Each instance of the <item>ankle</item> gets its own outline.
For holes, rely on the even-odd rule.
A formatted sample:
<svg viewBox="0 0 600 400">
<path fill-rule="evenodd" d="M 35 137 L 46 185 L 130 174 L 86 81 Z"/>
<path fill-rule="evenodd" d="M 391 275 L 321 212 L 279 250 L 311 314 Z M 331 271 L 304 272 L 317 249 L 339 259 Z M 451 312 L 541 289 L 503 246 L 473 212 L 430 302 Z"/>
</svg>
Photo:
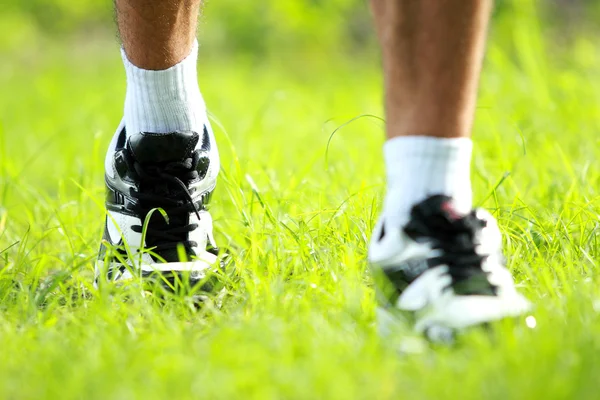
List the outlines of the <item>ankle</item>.
<svg viewBox="0 0 600 400">
<path fill-rule="evenodd" d="M 201 132 L 206 122 L 206 116 L 205 105 L 198 84 L 196 67 L 198 50 L 197 42 L 195 42 L 189 55 L 181 62 L 165 70 L 147 70 L 139 68 L 129 61 L 124 51 L 122 52 L 127 78 L 127 90 L 125 104 L 125 120 L 128 133 L 148 132 L 157 133 L 167 133 L 179 130 L 189 130 L 197 132 Z"/>
<path fill-rule="evenodd" d="M 387 174 L 387 192 L 384 205 L 384 215 L 390 223 L 402 226 L 408 221 L 412 207 L 432 195 L 445 195 L 452 198 L 457 211 L 467 213 L 472 207 L 472 194 L 470 178 L 470 165 L 472 149 L 472 141 L 468 138 L 445 138 L 410 136 L 389 139 L 384 146 L 384 151 Z"/>
</svg>

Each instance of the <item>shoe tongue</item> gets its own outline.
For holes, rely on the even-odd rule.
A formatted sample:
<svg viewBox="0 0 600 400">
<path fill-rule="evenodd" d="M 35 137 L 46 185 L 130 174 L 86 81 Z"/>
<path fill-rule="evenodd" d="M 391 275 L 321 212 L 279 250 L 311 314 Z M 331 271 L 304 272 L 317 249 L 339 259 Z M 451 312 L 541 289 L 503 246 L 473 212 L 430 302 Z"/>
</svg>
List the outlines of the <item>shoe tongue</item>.
<svg viewBox="0 0 600 400">
<path fill-rule="evenodd" d="M 421 237 L 436 237 L 447 234 L 449 232 L 456 232 L 464 230 L 466 226 L 466 216 L 460 213 L 456 210 L 450 197 L 443 195 L 434 195 L 419 203 L 412 208 L 411 213 L 411 219 L 404 229 L 407 234 L 414 239 Z"/>
<path fill-rule="evenodd" d="M 413 218 L 427 220 L 432 218 L 441 219 L 451 222 L 459 220 L 466 216 L 466 215 L 458 211 L 455 206 L 452 198 L 444 195 L 434 195 L 414 206 L 411 211 L 411 217 Z"/>
<path fill-rule="evenodd" d="M 448 199 L 441 201 L 440 208 L 443 214 L 447 219 L 451 221 L 456 221 L 466 216 L 457 210 L 455 204 L 449 197 Z"/>
<path fill-rule="evenodd" d="M 136 161 L 142 164 L 151 163 L 164 163 L 182 161 L 188 158 L 192 157 L 193 152 L 199 140 L 199 135 L 192 131 L 177 131 L 170 133 L 162 134 L 144 132 L 132 135 L 128 140 L 127 146 L 133 157 Z"/>
</svg>

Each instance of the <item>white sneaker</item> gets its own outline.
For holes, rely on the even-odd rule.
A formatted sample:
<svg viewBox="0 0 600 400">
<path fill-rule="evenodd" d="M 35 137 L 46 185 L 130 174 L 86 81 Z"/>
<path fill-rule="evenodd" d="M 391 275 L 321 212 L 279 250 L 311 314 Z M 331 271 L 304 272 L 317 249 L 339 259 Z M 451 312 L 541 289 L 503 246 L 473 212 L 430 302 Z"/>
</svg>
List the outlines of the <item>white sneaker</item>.
<svg viewBox="0 0 600 400">
<path fill-rule="evenodd" d="M 506 269 L 501 249 L 501 235 L 496 222 L 489 213 L 481 209 L 474 210 L 467 215 L 460 215 L 454 210 L 451 199 L 447 196 L 435 195 L 414 206 L 408 223 L 403 227 L 389 226 L 383 216 L 375 229 L 369 251 L 369 260 L 374 269 L 378 293 L 382 306 L 379 310 L 380 320 L 389 320 L 398 310 L 412 313 L 416 318 L 415 329 L 433 340 L 444 340 L 455 331 L 468 327 L 509 317 L 519 316 L 531 310 L 531 305 L 516 289 L 510 272 Z"/>
<path fill-rule="evenodd" d="M 110 281 L 129 279 L 135 276 L 148 277 L 156 273 L 171 281 L 180 273 L 185 271 L 192 284 L 204 278 L 207 272 L 217 261 L 218 251 L 212 233 L 213 224 L 207 206 L 215 186 L 219 167 L 219 159 L 213 134 L 209 125 L 206 125 L 203 132 L 180 131 L 164 134 L 137 133 L 127 136 L 122 122 L 109 147 L 105 165 L 106 201 L 107 216 L 104 235 L 96 265 L 96 285 L 103 274 Z M 158 210 L 152 211 L 143 241 L 143 226 L 151 211 L 158 208 L 164 210 L 165 216 Z"/>
</svg>

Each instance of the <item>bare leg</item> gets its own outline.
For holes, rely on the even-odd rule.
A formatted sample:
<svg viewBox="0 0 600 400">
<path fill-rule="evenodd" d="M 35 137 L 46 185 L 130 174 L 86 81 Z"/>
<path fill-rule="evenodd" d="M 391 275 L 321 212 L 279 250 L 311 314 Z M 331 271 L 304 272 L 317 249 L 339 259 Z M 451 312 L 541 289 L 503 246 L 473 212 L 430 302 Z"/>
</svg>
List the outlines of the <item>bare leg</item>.
<svg viewBox="0 0 600 400">
<path fill-rule="evenodd" d="M 156 265 L 164 262 L 160 269 L 168 280 L 187 279 L 190 288 L 199 282 L 198 277 L 215 263 L 217 250 L 212 233 L 212 219 L 205 207 L 216 184 L 219 167 L 218 152 L 198 83 L 197 70 L 198 44 L 195 38 L 200 0 L 115 0 L 116 15 L 123 44 L 122 56 L 127 82 L 123 120 L 112 140 L 105 159 L 106 205 L 108 213 L 104 238 L 100 251 L 96 271 L 98 278 L 104 274 L 111 280 L 119 280 L 156 271 Z M 111 257 L 112 247 L 104 243 L 118 244 L 127 243 L 131 252 L 118 259 Z M 152 248 L 152 254 L 137 252 L 141 248 Z M 161 208 L 164 212 L 151 214 L 157 208 Z M 125 264 L 138 271 L 133 273 Z M 130 254 L 135 254 L 135 259 L 128 259 Z"/>
<path fill-rule="evenodd" d="M 122 54 L 128 82 L 124 111 L 124 116 L 128 134 L 139 132 L 166 133 L 178 130 L 189 130 L 201 133 L 207 123 L 204 102 L 198 86 L 196 62 L 197 64 L 198 46 L 196 39 L 197 23 L 201 0 L 115 0 L 116 15 L 123 46 Z"/>
<path fill-rule="evenodd" d="M 371 2 L 382 50 L 385 85 L 385 105 L 387 117 L 387 138 L 405 136 L 468 137 L 471 129 L 480 70 L 492 0 L 372 0 Z"/>
<path fill-rule="evenodd" d="M 180 62 L 190 53 L 196 35 L 197 23 L 201 0 L 115 0 L 118 27 L 125 51 L 129 59 L 134 65 L 147 70 L 161 70 L 166 69 Z"/>
<path fill-rule="evenodd" d="M 486 33 L 493 0 L 370 0 L 382 49 L 385 87 L 385 103 L 388 141 L 383 145 L 387 174 L 387 194 L 384 206 L 384 215 L 394 225 L 403 225 L 408 221 L 412 207 L 430 196 L 438 194 L 450 197 L 461 212 L 468 212 L 473 204 L 470 177 L 470 164 L 472 148 L 470 137 Z"/>
<path fill-rule="evenodd" d="M 471 214 L 472 200 L 470 180 L 470 166 L 472 147 L 470 136 L 486 32 L 492 0 L 372 0 L 383 56 L 388 139 L 384 147 L 388 183 L 383 213 L 372 237 L 369 258 L 376 271 L 375 277 L 380 292 L 386 296 L 383 305 L 415 313 L 415 329 L 433 340 L 448 340 L 455 330 L 503 318 L 521 315 L 531 309 L 528 301 L 516 291 L 512 280 L 500 257 L 500 233 L 493 218 L 480 210 Z M 395 314 L 383 310 L 380 314 L 380 329 L 384 330 Z"/>
</svg>

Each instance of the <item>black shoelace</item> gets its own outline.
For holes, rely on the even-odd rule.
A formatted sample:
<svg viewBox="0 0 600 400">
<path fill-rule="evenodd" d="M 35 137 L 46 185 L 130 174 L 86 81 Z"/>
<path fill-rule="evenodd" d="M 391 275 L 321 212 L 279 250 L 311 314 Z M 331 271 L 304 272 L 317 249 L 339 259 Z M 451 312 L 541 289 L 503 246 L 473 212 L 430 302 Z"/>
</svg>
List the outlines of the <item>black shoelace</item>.
<svg viewBox="0 0 600 400">
<path fill-rule="evenodd" d="M 449 274 L 452 278 L 452 285 L 457 292 L 464 294 L 494 294 L 496 289 L 487 279 L 488 273 L 482 269 L 482 265 L 487 256 L 477 253 L 478 234 L 486 225 L 485 221 L 478 218 L 474 212 L 458 217 L 452 217 L 438 207 L 424 208 L 414 207 L 412 214 L 412 218 L 405 228 L 405 232 L 414 239 L 418 241 L 424 239 L 431 240 L 433 248 L 440 250 L 440 255 L 432 259 L 430 265 L 447 265 Z"/>
<path fill-rule="evenodd" d="M 196 229 L 199 225 L 189 222 L 189 214 L 193 212 L 200 219 L 199 211 L 185 183 L 200 177 L 195 167 L 199 160 L 195 157 L 178 162 L 171 162 L 158 165 L 149 164 L 143 165 L 136 162 L 131 163 L 139 181 L 139 191 L 131 190 L 130 195 L 138 200 L 137 204 L 134 210 L 141 218 L 142 224 L 149 212 L 154 209 L 160 208 L 164 210 L 168 217 L 166 220 L 160 212 L 155 211 L 150 218 L 146 231 L 146 245 L 167 261 L 179 261 L 177 250 L 178 245 L 183 245 L 188 256 L 196 255 L 192 248 L 199 245 L 195 242 L 187 239 L 189 233 Z M 144 230 L 142 225 L 134 225 L 130 228 L 136 232 L 140 233 Z"/>
</svg>

